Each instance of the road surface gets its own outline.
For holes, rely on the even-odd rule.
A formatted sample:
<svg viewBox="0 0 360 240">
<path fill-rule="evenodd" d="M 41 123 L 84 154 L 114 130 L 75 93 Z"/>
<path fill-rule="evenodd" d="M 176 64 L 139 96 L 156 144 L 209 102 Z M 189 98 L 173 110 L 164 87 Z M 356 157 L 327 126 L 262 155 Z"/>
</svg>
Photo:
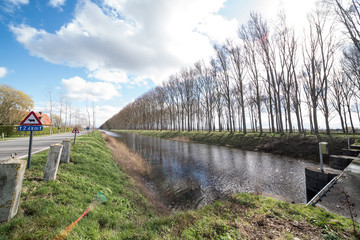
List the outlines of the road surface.
<svg viewBox="0 0 360 240">
<path fill-rule="evenodd" d="M 17 158 L 26 158 L 28 154 L 29 142 L 29 137 L 22 138 L 18 138 L 11 140 L 4 141 L 0 141 L 0 161 L 9 159 L 12 153 L 17 153 Z M 64 133 L 62 134 L 56 134 L 49 136 L 34 136 L 32 143 L 32 154 L 45 150 L 49 148 L 51 144 L 60 143 L 65 139 L 73 139 L 75 133 Z M 87 132 L 83 131 L 79 133 L 78 132 L 77 137 Z"/>
</svg>

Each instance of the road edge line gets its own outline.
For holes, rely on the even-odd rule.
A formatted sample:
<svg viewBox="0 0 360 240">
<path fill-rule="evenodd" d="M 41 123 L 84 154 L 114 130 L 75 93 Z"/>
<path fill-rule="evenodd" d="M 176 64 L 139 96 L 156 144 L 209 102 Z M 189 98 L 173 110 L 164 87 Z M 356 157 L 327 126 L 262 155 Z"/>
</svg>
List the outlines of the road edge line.
<svg viewBox="0 0 360 240">
<path fill-rule="evenodd" d="M 44 148 L 31 153 L 31 154 L 35 154 L 46 150 L 50 148 L 50 146 L 45 148 Z M 17 158 L 20 159 L 24 158 L 28 156 L 28 154 L 27 154 L 25 155 L 24 155 L 20 157 Z"/>
</svg>

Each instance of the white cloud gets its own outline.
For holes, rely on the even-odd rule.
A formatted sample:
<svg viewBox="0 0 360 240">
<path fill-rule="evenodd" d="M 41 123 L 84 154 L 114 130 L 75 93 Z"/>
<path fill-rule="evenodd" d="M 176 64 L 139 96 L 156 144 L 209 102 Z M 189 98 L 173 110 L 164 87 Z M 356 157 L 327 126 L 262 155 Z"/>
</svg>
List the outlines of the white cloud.
<svg viewBox="0 0 360 240">
<path fill-rule="evenodd" d="M 109 100 L 120 95 L 117 89 L 113 84 L 106 82 L 94 82 L 86 81 L 80 77 L 77 76 L 69 79 L 62 79 L 61 82 L 67 91 L 67 96 L 72 99 L 81 100 L 97 101 L 101 99 L 105 100 Z"/>
<path fill-rule="evenodd" d="M 1 78 L 5 77 L 7 73 L 7 69 L 4 67 L 0 67 L 0 78 Z"/>
<path fill-rule="evenodd" d="M 66 0 L 50 0 L 49 3 L 49 5 L 55 8 L 57 8 L 63 6 L 65 4 Z"/>
<path fill-rule="evenodd" d="M 263 4 L 259 5 L 259 10 L 266 18 L 270 19 L 275 20 L 279 10 L 283 10 L 286 14 L 287 20 L 289 25 L 294 27 L 296 29 L 301 32 L 304 26 L 308 24 L 307 19 L 307 15 L 315 8 L 315 4 L 316 0 L 289 1 L 273 0 L 263 1 Z"/>
<path fill-rule="evenodd" d="M 109 119 L 114 115 L 120 111 L 122 107 L 116 107 L 105 105 L 99 106 L 101 105 L 97 105 L 95 108 L 95 125 L 96 127 L 100 127 L 103 123 Z"/>
<path fill-rule="evenodd" d="M 104 81 L 116 83 L 127 83 L 129 80 L 126 73 L 123 71 L 118 70 L 114 69 L 115 70 L 98 70 L 93 72 L 88 75 L 88 77 L 93 78 Z"/>
<path fill-rule="evenodd" d="M 22 5 L 26 5 L 29 4 L 29 0 L 2 0 L 3 4 L 0 5 L 0 9 L 4 11 L 5 12 L 12 13 L 16 10 L 20 9 Z"/>
<path fill-rule="evenodd" d="M 25 5 L 29 3 L 29 0 L 8 0 L 6 1 L 12 4 L 17 5 L 23 4 L 24 5 Z"/>
<path fill-rule="evenodd" d="M 235 39 L 237 36 L 238 22 L 234 19 L 230 21 L 224 18 L 223 16 L 217 15 L 211 14 L 213 15 L 210 15 L 201 23 L 197 29 L 198 31 L 208 35 L 211 39 L 219 43 L 225 43 L 225 41 L 229 38 Z"/>
<path fill-rule="evenodd" d="M 104 0 L 101 6 L 87 0 L 82 0 L 77 7 L 74 19 L 54 33 L 51 33 L 25 25 L 11 26 L 11 31 L 16 35 L 16 39 L 28 49 L 31 54 L 42 58 L 52 63 L 61 64 L 66 64 L 73 67 L 85 67 L 92 71 L 91 76 L 107 81 L 124 82 L 121 71 L 137 76 L 151 76 L 154 82 L 159 83 L 173 73 L 178 71 L 181 67 L 189 65 L 200 59 L 211 55 L 213 51 L 212 46 L 212 40 L 222 40 L 229 36 L 233 36 L 237 29 L 237 22 L 228 20 L 217 15 L 225 0 L 198 0 L 148 1 L 144 0 L 136 1 L 126 1 Z M 104 69 L 112 69 L 106 74 Z"/>
</svg>

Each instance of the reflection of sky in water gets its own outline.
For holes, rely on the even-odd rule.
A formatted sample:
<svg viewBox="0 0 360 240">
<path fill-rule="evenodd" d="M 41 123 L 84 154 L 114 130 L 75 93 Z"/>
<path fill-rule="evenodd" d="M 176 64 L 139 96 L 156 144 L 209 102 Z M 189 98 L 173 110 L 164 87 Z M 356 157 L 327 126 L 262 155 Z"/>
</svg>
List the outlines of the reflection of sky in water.
<svg viewBox="0 0 360 240">
<path fill-rule="evenodd" d="M 157 138 L 119 133 L 120 136 L 132 150 L 138 152 L 152 164 L 153 168 L 151 179 L 151 184 L 161 199 L 173 209 L 184 209 L 195 208 L 203 205 L 232 193 L 241 192 L 259 192 L 275 194 L 303 203 L 306 201 L 305 178 L 305 166 L 315 165 L 309 161 L 296 159 L 259 152 L 254 152 L 220 146 L 172 141 Z"/>
</svg>

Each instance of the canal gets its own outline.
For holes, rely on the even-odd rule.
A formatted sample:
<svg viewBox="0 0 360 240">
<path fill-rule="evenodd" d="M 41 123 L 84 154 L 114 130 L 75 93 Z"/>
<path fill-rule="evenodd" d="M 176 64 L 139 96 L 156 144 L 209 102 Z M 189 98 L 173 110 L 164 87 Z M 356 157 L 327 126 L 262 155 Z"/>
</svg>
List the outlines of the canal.
<svg viewBox="0 0 360 240">
<path fill-rule="evenodd" d="M 146 181 L 149 188 L 158 196 L 160 200 L 172 210 L 181 210 L 197 208 L 214 201 L 226 197 L 229 193 L 252 192 L 263 194 L 277 195 L 298 203 L 306 203 L 305 167 L 318 165 L 318 163 L 303 159 L 297 159 L 260 152 L 249 151 L 221 146 L 182 142 L 125 133 L 114 133 L 106 132 L 126 144 L 132 151 L 138 153 L 151 163 L 152 169 L 151 175 Z"/>
</svg>

